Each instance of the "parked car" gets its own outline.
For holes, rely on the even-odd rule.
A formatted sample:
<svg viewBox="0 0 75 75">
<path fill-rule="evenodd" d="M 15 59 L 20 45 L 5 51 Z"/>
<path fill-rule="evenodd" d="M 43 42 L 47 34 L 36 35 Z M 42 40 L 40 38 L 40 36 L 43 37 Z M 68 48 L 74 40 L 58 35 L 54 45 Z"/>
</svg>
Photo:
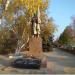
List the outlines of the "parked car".
<svg viewBox="0 0 75 75">
<path fill-rule="evenodd" d="M 41 66 L 41 60 L 36 58 L 17 58 L 19 59 L 15 59 L 12 63 L 11 61 L 11 65 L 15 67 L 26 68 L 34 68 L 39 69 Z"/>
</svg>

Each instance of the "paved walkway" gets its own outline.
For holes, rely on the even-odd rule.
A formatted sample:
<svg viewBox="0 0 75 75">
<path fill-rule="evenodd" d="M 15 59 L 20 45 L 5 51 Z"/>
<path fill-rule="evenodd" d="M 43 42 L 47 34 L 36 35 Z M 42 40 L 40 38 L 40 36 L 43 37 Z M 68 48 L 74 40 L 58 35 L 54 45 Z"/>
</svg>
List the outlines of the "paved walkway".
<svg viewBox="0 0 75 75">
<path fill-rule="evenodd" d="M 0 73 L 3 74 L 7 74 L 5 73 L 10 74 L 10 73 L 12 74 L 16 73 L 14 74 L 75 74 L 75 55 L 70 54 L 65 52 L 58 49 L 53 48 L 55 49 L 53 51 L 48 53 L 44 53 L 44 54 L 47 58 L 47 68 L 43 68 L 42 66 L 42 68 L 37 70 L 35 69 L 26 69 L 12 68 L 13 67 L 9 66 L 9 62 L 8 58 L 4 56 L 0 56 Z"/>
<path fill-rule="evenodd" d="M 70 54 L 65 52 L 58 49 L 54 49 L 53 52 L 45 53 L 46 57 L 47 55 L 47 61 L 48 59 L 47 64 L 47 69 L 51 72 L 49 73 L 56 74 L 75 74 L 75 55 Z"/>
</svg>

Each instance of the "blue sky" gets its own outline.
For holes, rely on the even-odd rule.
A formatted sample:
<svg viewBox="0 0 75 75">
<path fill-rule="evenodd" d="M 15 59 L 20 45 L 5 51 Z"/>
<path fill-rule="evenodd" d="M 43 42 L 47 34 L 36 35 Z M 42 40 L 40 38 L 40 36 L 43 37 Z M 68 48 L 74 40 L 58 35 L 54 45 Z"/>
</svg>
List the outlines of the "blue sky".
<svg viewBox="0 0 75 75">
<path fill-rule="evenodd" d="M 54 22 L 56 25 L 58 30 L 55 34 L 55 38 L 56 38 L 62 33 L 66 26 L 70 24 L 71 22 L 71 17 L 74 16 L 75 16 L 75 0 L 51 0 L 50 4 L 49 5 L 47 12 L 47 13 L 49 17 L 53 17 L 54 21 Z M 50 0 L 49 0 L 49 1 L 50 1 Z"/>
</svg>

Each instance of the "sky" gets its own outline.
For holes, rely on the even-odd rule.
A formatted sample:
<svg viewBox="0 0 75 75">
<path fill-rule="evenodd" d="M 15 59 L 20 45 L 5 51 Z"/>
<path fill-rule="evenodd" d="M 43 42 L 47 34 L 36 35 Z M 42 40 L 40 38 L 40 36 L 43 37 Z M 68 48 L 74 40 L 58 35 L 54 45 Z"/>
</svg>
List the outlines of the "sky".
<svg viewBox="0 0 75 75">
<path fill-rule="evenodd" d="M 64 31 L 65 27 L 71 23 L 72 16 L 75 16 L 75 0 L 48 0 L 51 1 L 49 4 L 48 8 L 47 13 L 49 17 L 53 17 L 54 21 L 55 25 L 56 24 L 58 31 L 53 34 L 55 35 L 54 39 L 58 38 L 63 31 Z"/>
</svg>

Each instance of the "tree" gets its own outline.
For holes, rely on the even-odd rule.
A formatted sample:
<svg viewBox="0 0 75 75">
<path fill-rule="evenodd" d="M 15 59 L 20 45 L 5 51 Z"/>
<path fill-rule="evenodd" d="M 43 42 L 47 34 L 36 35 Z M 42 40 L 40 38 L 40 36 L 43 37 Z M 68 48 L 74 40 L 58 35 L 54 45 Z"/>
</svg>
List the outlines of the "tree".
<svg viewBox="0 0 75 75">
<path fill-rule="evenodd" d="M 43 40 L 43 43 L 46 45 L 51 46 L 52 40 L 54 40 L 50 37 L 53 37 L 53 34 L 55 30 L 55 25 L 52 20 L 51 17 L 49 20 L 46 14 L 44 13 L 46 12 L 41 12 L 41 25 L 40 23 L 41 29 L 41 36 Z M 23 35 L 20 35 L 24 37 L 22 38 L 25 42 L 27 40 L 28 36 L 31 37 L 31 24 L 26 20 L 27 18 L 26 17 L 28 16 L 20 16 L 18 20 L 16 22 L 16 26 L 20 27 L 18 29 L 18 31 Z M 22 28 L 22 29 L 21 30 L 21 28 Z M 49 49 L 49 48 L 48 47 L 48 49 Z"/>
<path fill-rule="evenodd" d="M 0 53 L 6 54 L 4 53 L 14 52 L 15 48 L 17 44 L 17 38 L 16 38 L 14 33 L 6 27 L 2 28 L 1 27 L 0 33 L 1 37 L 0 38 Z"/>
<path fill-rule="evenodd" d="M 32 15 L 37 12 L 38 8 L 38 6 L 41 10 L 45 10 L 47 8 L 48 4 L 48 0 L 37 0 L 37 3 L 36 0 L 17 0 L 19 1 L 15 0 L 9 5 L 8 9 L 10 12 L 15 11 L 21 7 L 24 7 L 22 8 L 26 9 L 26 13 L 30 15 Z"/>
<path fill-rule="evenodd" d="M 41 12 L 42 11 L 43 11 L 47 8 L 48 4 L 48 0 L 38 0 L 36 3 L 36 0 L 20 0 L 16 1 L 18 0 L 14 0 L 10 2 L 9 6 L 8 6 L 6 11 L 4 13 L 4 17 L 5 15 L 7 19 L 11 24 L 12 22 L 15 18 L 14 19 L 13 14 L 17 13 L 16 14 L 18 20 L 18 14 L 17 14 L 19 9 L 23 8 L 22 9 L 25 14 L 25 15 L 24 19 L 25 17 L 24 21 L 26 19 L 25 23 L 26 22 L 28 22 L 24 24 L 22 22 L 20 23 L 26 26 L 26 27 L 23 28 L 26 28 L 28 26 L 25 24 L 27 24 L 32 21 L 31 20 L 31 19 L 34 13 L 37 13 L 38 9 L 39 6 Z M 19 18 L 20 20 L 20 17 Z M 21 16 L 21 18 L 22 18 L 22 17 Z M 19 24 L 19 26 L 20 26 L 20 25 Z M 21 24 L 21 26 L 22 26 L 22 25 Z"/>
<path fill-rule="evenodd" d="M 71 43 L 74 47 L 75 45 L 75 16 L 73 16 L 72 19 L 72 21 L 70 25 L 72 29 L 72 35 L 71 33 L 72 38 Z"/>
<path fill-rule="evenodd" d="M 47 14 L 44 13 L 46 12 L 41 12 L 41 23 L 42 21 L 41 26 L 41 33 L 43 38 L 44 36 L 45 41 L 47 41 L 49 37 L 53 36 L 54 31 L 55 33 L 56 28 L 54 23 L 53 22 L 52 18 L 48 18 Z"/>
<path fill-rule="evenodd" d="M 72 40 L 72 36 L 71 35 L 73 34 L 73 30 L 72 30 L 71 26 L 67 26 L 63 33 L 60 35 L 58 42 L 63 45 L 66 45 L 71 44 Z"/>
<path fill-rule="evenodd" d="M 73 37 L 75 37 L 75 16 L 73 16 L 72 19 L 72 23 L 70 24 L 72 29 L 73 29 Z"/>
<path fill-rule="evenodd" d="M 37 3 L 36 0 L 12 0 L 14 1 L 11 0 L 10 4 L 8 6 L 3 14 L 3 16 L 5 16 L 10 26 L 11 24 L 12 26 L 13 33 L 14 31 L 15 33 L 18 38 L 18 40 L 24 41 L 23 40 L 26 42 L 27 42 L 27 39 L 31 37 L 31 32 L 30 34 L 31 30 L 31 19 L 36 12 L 37 15 L 38 7 L 40 8 L 41 16 L 41 37 L 44 38 L 46 43 L 49 42 L 49 38 L 52 37 L 55 30 L 55 27 L 53 22 L 52 19 L 48 19 L 47 14 L 45 14 L 45 11 L 48 5 L 48 0 L 37 0 Z M 25 15 L 20 14 L 22 15 L 18 15 L 18 11 L 21 10 L 24 14 Z"/>
</svg>

